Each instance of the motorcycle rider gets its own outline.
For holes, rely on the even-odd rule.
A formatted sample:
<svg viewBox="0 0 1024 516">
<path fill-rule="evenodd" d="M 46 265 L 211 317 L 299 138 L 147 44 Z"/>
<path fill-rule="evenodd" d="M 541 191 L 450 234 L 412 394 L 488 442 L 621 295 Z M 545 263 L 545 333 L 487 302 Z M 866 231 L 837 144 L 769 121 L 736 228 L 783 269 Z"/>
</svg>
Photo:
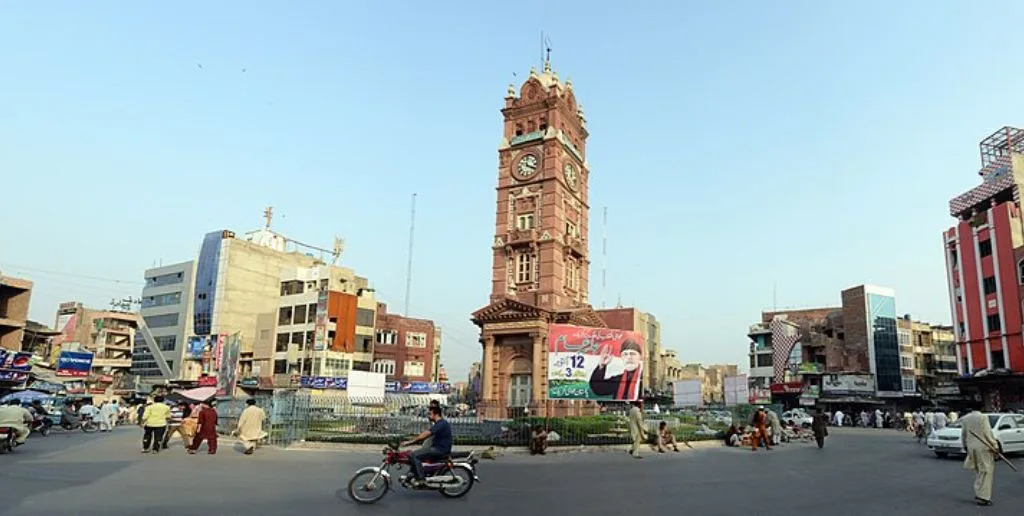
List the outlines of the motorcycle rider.
<svg viewBox="0 0 1024 516">
<path fill-rule="evenodd" d="M 38 427 L 49 427 L 53 425 L 49 417 L 49 413 L 46 408 L 42 405 L 41 401 L 37 399 L 32 401 L 29 410 L 34 416 L 35 420 L 33 424 L 33 428 Z"/>
<path fill-rule="evenodd" d="M 441 460 L 446 458 L 451 454 L 453 439 L 450 424 L 443 417 L 441 408 L 437 406 L 430 406 L 428 417 L 432 424 L 430 429 L 420 434 L 411 440 L 405 442 L 400 446 L 408 446 L 418 443 L 432 437 L 432 446 L 428 448 L 422 448 L 415 451 L 410 455 L 414 477 L 413 482 L 417 487 L 421 487 L 425 484 L 423 466 L 423 460 Z"/>
<path fill-rule="evenodd" d="M 30 433 L 30 426 L 33 421 L 33 417 L 29 411 L 21 406 L 20 400 L 16 399 L 10 399 L 5 406 L 0 407 L 0 427 L 9 427 L 14 431 L 16 445 L 21 445 L 25 443 Z"/>
<path fill-rule="evenodd" d="M 66 428 L 75 428 L 78 426 L 79 420 L 77 412 L 76 413 L 74 402 L 71 400 L 67 400 L 64 404 L 61 413 L 61 425 Z"/>
</svg>

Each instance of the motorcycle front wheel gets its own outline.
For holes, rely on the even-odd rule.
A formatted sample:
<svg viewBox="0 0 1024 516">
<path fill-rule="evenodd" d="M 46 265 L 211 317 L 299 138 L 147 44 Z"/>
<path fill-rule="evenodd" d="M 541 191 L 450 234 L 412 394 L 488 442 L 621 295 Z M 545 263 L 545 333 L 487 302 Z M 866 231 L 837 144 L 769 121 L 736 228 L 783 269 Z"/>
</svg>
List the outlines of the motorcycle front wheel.
<svg viewBox="0 0 1024 516">
<path fill-rule="evenodd" d="M 86 421 L 81 423 L 81 428 L 83 432 L 88 433 L 92 433 L 98 430 L 98 426 L 95 422 L 91 421 Z"/>
<path fill-rule="evenodd" d="M 364 471 L 354 475 L 348 484 L 347 490 L 351 499 L 360 504 L 371 504 L 375 503 L 384 497 L 390 488 L 388 480 L 382 475 L 378 475 L 373 471 Z M 376 477 L 376 481 L 374 483 L 374 477 Z M 379 491 L 374 494 L 374 490 Z"/>
<path fill-rule="evenodd" d="M 442 495 L 449 498 L 459 498 L 466 495 L 473 487 L 475 480 L 473 473 L 464 468 L 456 467 L 450 470 L 451 475 L 458 479 L 458 483 L 450 487 L 446 485 L 439 490 Z"/>
</svg>

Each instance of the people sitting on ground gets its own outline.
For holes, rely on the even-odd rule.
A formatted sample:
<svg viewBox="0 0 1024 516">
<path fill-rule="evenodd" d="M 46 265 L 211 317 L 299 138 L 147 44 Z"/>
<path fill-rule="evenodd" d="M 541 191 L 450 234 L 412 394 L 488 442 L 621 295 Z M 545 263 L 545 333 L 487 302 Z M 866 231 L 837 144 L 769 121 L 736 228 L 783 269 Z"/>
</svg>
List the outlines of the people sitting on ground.
<svg viewBox="0 0 1024 516">
<path fill-rule="evenodd" d="M 731 447 L 735 447 L 740 444 L 741 436 L 740 438 L 741 433 L 739 429 L 734 423 L 728 429 L 725 434 L 724 439 L 725 445 Z"/>
<path fill-rule="evenodd" d="M 548 433 L 541 425 L 535 425 L 532 429 L 532 433 L 529 447 L 531 455 L 545 455 L 548 444 Z"/>
<path fill-rule="evenodd" d="M 670 445 L 676 453 L 680 451 L 677 444 L 676 437 L 668 427 L 666 421 L 660 421 L 657 436 L 657 451 L 660 453 L 666 453 L 666 448 Z"/>
</svg>

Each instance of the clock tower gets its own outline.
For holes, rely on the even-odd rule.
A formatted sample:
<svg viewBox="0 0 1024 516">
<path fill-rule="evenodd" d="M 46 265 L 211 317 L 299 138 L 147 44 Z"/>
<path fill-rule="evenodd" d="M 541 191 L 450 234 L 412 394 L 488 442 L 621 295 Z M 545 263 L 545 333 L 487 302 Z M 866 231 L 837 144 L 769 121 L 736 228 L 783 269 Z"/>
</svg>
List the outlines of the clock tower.
<svg viewBox="0 0 1024 516">
<path fill-rule="evenodd" d="M 515 85 L 509 85 L 502 110 L 504 134 L 498 149 L 498 173 L 495 229 L 491 244 L 493 256 L 490 304 L 474 313 L 473 320 L 481 328 L 484 351 L 482 391 L 484 403 L 495 405 L 494 416 L 507 409 L 522 415 L 522 408 L 539 415 L 571 412 L 568 402 L 547 400 L 547 325 L 553 323 L 603 327 L 607 326 L 588 304 L 588 211 L 589 166 L 586 157 L 587 128 L 582 107 L 578 104 L 571 80 L 562 81 L 547 60 L 540 74 L 534 68 L 517 92 Z"/>
</svg>

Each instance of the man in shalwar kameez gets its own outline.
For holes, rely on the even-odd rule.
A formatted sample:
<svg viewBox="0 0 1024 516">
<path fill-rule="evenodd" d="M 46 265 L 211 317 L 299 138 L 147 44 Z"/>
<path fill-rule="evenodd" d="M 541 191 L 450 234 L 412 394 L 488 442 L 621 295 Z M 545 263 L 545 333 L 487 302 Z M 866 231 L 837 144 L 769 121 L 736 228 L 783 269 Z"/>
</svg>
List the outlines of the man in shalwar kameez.
<svg viewBox="0 0 1024 516">
<path fill-rule="evenodd" d="M 246 402 L 247 408 L 243 410 L 239 418 L 236 432 L 245 449 L 244 453 L 247 455 L 253 454 L 258 442 L 266 437 L 267 433 L 263 431 L 262 425 L 266 419 L 266 412 L 261 408 L 256 406 L 256 399 L 248 399 Z"/>
<path fill-rule="evenodd" d="M 976 504 L 985 506 L 991 505 L 992 486 L 994 470 L 994 454 L 992 450 L 999 450 L 999 444 L 993 433 L 987 416 L 975 409 L 971 413 L 961 419 L 961 438 L 967 455 L 963 466 L 965 470 L 975 471 L 974 491 Z"/>
</svg>

